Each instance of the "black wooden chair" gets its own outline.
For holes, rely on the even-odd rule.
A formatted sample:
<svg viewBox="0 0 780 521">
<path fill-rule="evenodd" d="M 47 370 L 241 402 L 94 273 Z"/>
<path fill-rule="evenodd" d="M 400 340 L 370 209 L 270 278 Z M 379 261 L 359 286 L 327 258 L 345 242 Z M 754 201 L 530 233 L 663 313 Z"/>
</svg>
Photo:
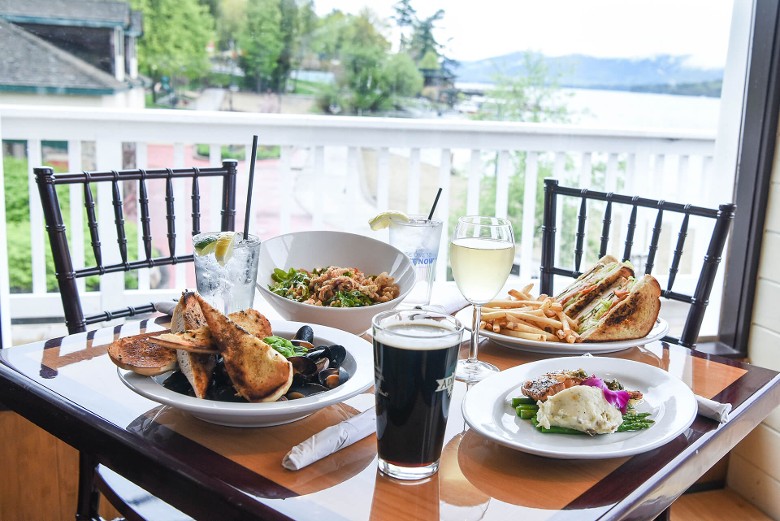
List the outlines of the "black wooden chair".
<svg viewBox="0 0 780 521">
<path fill-rule="evenodd" d="M 222 177 L 221 206 L 221 231 L 234 230 L 237 162 L 229 159 L 219 167 L 175 169 L 103 171 L 57 174 L 49 167 L 34 168 L 34 172 L 39 191 L 67 327 L 70 334 L 86 331 L 88 326 L 117 318 L 132 317 L 154 311 L 153 303 L 146 304 L 85 316 L 76 279 L 188 262 L 193 262 L 193 256 L 176 251 L 176 218 L 183 218 L 174 214 L 174 179 L 190 179 L 192 184 L 191 197 L 192 201 L 191 230 L 193 235 L 201 232 L 201 178 Z M 80 450 L 77 520 L 98 519 L 99 491 L 126 519 L 137 520 L 148 518 L 160 519 L 161 511 L 149 515 L 150 508 L 161 508 L 176 519 L 183 519 L 179 512 L 123 478 L 103 467 L 94 455 L 84 448 Z M 84 203 L 95 265 L 74 269 L 59 197 L 56 190 L 57 185 L 83 185 Z M 129 260 L 121 185 L 127 181 L 136 182 L 144 253 L 142 260 Z M 168 255 L 153 256 L 151 218 L 147 183 L 150 179 L 165 183 L 165 214 Z M 101 243 L 95 209 L 96 205 L 92 187 L 101 183 L 111 184 L 113 214 L 117 237 L 116 245 Z M 104 255 L 109 247 L 118 250 L 121 262 L 110 264 L 103 263 Z"/>
<path fill-rule="evenodd" d="M 617 257 L 617 253 L 609 248 L 612 221 L 616 207 L 621 205 L 629 212 L 621 260 L 630 260 L 636 257 L 634 246 L 638 207 L 655 210 L 655 217 L 648 248 L 642 257 L 644 265 L 643 273 L 652 274 L 655 266 L 663 222 L 667 214 L 682 214 L 680 226 L 668 273 L 668 281 L 662 291 L 663 297 L 691 305 L 680 338 L 669 335 L 662 340 L 691 348 L 695 346 L 731 223 L 736 209 L 735 204 L 724 204 L 715 209 L 632 196 L 560 186 L 557 179 L 545 179 L 540 284 L 540 293 L 554 295 L 554 276 L 559 275 L 576 278 L 582 273 L 581 269 L 585 251 L 586 226 L 588 219 L 588 201 L 602 201 L 606 203 L 600 229 L 598 257 L 610 253 Z M 689 226 L 691 216 L 701 217 L 714 220 L 711 236 L 694 292 L 690 294 L 674 291 L 674 284 L 679 270 Z M 556 264 L 556 242 L 561 236 L 555 229 L 562 197 L 574 199 L 574 206 L 579 205 L 572 257 L 558 259 L 564 266 Z"/>
</svg>

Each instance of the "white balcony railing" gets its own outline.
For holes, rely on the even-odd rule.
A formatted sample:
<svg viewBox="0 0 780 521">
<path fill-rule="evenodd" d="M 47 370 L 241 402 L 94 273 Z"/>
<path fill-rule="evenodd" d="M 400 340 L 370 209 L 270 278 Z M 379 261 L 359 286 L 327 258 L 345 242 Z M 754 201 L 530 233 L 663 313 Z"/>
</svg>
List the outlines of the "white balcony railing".
<svg viewBox="0 0 780 521">
<path fill-rule="evenodd" d="M 120 165 L 150 168 L 219 164 L 222 145 L 249 145 L 253 134 L 259 135 L 260 145 L 281 147 L 280 158 L 258 162 L 254 190 L 252 231 L 262 237 L 305 229 L 339 229 L 386 238 L 383 234 L 369 231 L 367 220 L 374 213 L 390 208 L 426 214 L 438 186 L 444 188 L 436 214 L 446 222 L 456 213 L 475 214 L 494 206 L 496 215 L 507 216 L 519 185 L 524 187 L 520 215 L 513 217 L 519 230 L 518 257 L 521 278 L 528 280 L 539 270 L 534 250 L 539 179 L 549 174 L 566 184 L 706 205 L 726 202 L 731 191 L 722 180 L 713 180 L 714 133 L 583 128 L 570 126 L 451 120 L 418 120 L 157 110 L 111 110 L 0 105 L 0 137 L 6 141 L 18 141 L 28 160 L 28 185 L 7 187 L 6 191 L 27 190 L 30 202 L 32 288 L 8 294 L 8 271 L 0 273 L 0 289 L 11 306 L 1 308 L 3 316 L 18 319 L 62 316 L 59 294 L 47 291 L 45 253 L 48 247 L 32 168 L 52 159 L 49 142 L 67 142 L 60 150 L 63 167 L 73 171 L 85 169 L 117 169 Z M 90 292 L 85 299 L 85 308 L 116 307 L 176 293 L 176 289 L 192 285 L 191 273 L 179 266 L 171 275 L 166 289 L 154 289 L 154 275 L 141 274 L 137 289 L 120 292 Z M 100 236 L 110 240 L 113 226 L 110 205 L 102 205 L 99 193 L 98 207 L 109 213 Z M 447 242 L 443 239 L 437 276 L 443 279 L 447 268 Z M 703 255 L 706 236 L 693 232 L 693 256 Z M 178 213 L 186 213 L 188 194 L 184 186 L 177 186 Z M 84 236 L 73 224 L 70 239 L 74 250 L 83 250 Z M 239 194 L 247 193 L 246 161 L 239 164 Z M 194 155 L 194 144 L 209 144 L 207 159 Z M 237 223 L 243 223 L 244 201 L 240 194 Z M 0 256 L 15 245 L 0 243 Z M 72 223 L 80 223 L 80 212 L 71 212 Z M 485 191 L 495 184 L 495 200 Z M 182 248 L 186 248 L 185 234 L 179 233 Z M 128 157 L 128 144 L 134 144 L 134 152 Z M 76 203 L 80 196 L 76 189 L 71 196 Z M 670 246 L 677 234 L 669 233 Z"/>
</svg>

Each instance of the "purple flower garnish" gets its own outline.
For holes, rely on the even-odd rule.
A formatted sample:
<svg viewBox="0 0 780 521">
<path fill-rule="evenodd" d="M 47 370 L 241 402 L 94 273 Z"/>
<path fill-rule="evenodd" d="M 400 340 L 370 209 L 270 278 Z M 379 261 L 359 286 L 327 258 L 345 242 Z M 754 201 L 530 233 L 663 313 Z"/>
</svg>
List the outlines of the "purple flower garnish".
<svg viewBox="0 0 780 521">
<path fill-rule="evenodd" d="M 630 393 L 624 390 L 616 391 L 610 390 L 602 379 L 592 376 L 583 381 L 580 385 L 586 385 L 602 389 L 606 401 L 620 410 L 622 414 L 626 414 L 626 410 L 630 397 Z"/>
</svg>

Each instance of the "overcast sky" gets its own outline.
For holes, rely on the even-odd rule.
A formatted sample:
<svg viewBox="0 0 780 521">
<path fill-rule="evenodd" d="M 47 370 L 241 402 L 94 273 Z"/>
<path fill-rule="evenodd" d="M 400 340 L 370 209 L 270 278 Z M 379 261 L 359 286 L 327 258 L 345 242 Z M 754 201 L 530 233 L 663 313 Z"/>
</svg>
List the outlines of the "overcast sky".
<svg viewBox="0 0 780 521">
<path fill-rule="evenodd" d="M 554 56 L 577 53 L 601 57 L 646 57 L 660 54 L 691 55 L 691 64 L 710 67 L 722 67 L 725 63 L 733 0 L 425 0 L 413 0 L 412 4 L 421 18 L 429 16 L 439 8 L 444 9 L 445 15 L 440 25 L 439 41 L 447 44 L 448 55 L 456 60 L 469 61 L 520 51 L 531 50 Z M 314 0 L 317 13 L 324 14 L 335 8 L 354 14 L 367 5 L 381 17 L 391 17 L 395 0 Z"/>
</svg>

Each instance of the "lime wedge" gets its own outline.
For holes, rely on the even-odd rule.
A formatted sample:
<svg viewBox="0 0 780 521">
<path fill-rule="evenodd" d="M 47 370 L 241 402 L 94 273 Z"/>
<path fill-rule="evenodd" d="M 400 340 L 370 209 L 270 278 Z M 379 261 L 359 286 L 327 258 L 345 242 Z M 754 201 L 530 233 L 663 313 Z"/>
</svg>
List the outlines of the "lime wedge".
<svg viewBox="0 0 780 521">
<path fill-rule="evenodd" d="M 218 239 L 218 235 L 209 235 L 199 240 L 194 244 L 194 248 L 196 253 L 201 256 L 207 255 L 214 252 L 216 247 L 216 243 Z"/>
<path fill-rule="evenodd" d="M 223 265 L 229 260 L 232 255 L 237 235 L 235 232 L 222 232 L 219 236 L 215 243 L 214 253 L 217 261 L 222 265 Z"/>
<path fill-rule="evenodd" d="M 388 227 L 392 221 L 409 222 L 410 218 L 404 213 L 397 211 L 387 211 L 379 214 L 372 218 L 368 222 L 373 231 L 380 230 Z"/>
</svg>

